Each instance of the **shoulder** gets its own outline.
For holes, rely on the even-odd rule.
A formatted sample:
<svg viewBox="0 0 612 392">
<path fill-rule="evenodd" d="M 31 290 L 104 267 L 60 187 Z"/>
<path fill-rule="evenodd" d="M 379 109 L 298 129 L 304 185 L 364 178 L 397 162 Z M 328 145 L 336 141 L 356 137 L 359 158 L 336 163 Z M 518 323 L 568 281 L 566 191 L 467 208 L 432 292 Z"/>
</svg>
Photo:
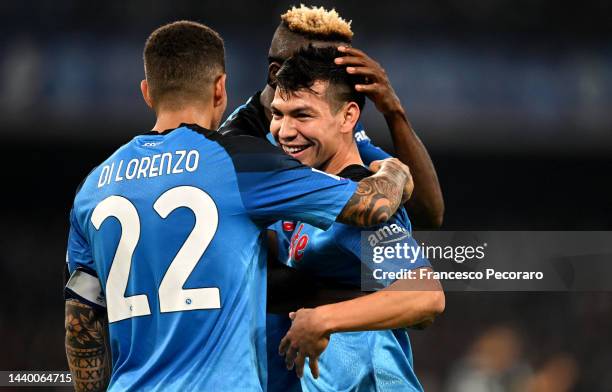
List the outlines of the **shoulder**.
<svg viewBox="0 0 612 392">
<path fill-rule="evenodd" d="M 97 165 L 93 167 L 85 177 L 81 181 L 77 187 L 75 191 L 75 202 L 84 189 L 89 189 L 89 187 L 97 183 L 101 171 L 116 157 L 121 154 L 127 149 L 134 140 L 134 138 L 128 142 L 124 144 L 118 148 L 111 154 L 105 159 Z"/>
<path fill-rule="evenodd" d="M 256 171 L 262 171 L 286 169 L 306 168 L 299 161 L 282 152 L 279 148 L 270 144 L 267 140 L 256 137 L 243 135 L 224 134 L 217 134 L 213 140 L 223 147 L 233 161 L 237 170 Z"/>
</svg>

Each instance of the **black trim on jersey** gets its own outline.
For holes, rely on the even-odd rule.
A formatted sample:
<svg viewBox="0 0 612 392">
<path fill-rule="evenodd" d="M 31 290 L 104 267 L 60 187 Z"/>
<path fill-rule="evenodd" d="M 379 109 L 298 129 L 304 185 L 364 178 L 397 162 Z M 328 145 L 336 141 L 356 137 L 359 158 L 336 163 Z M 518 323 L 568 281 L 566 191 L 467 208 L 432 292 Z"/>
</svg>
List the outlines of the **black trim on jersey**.
<svg viewBox="0 0 612 392">
<path fill-rule="evenodd" d="M 270 125 L 270 121 L 265 114 L 265 110 L 260 101 L 261 91 L 259 91 L 252 96 L 248 101 L 247 104 L 238 111 L 233 118 L 228 119 L 218 131 L 222 134 L 249 136 L 265 138 L 269 132 Z"/>
<path fill-rule="evenodd" d="M 181 123 L 177 128 L 173 128 L 164 130 L 165 131 L 160 132 L 153 130 L 144 133 L 141 135 L 167 135 L 173 131 L 179 128 L 186 127 L 190 128 L 193 126 L 203 130 L 208 130 L 196 124 L 193 124 Z M 208 131 L 211 132 L 213 131 Z"/>
<path fill-rule="evenodd" d="M 361 165 L 355 164 L 351 164 L 343 169 L 340 173 L 337 174 L 338 176 L 349 179 L 353 181 L 358 182 L 365 178 L 375 174 L 369 170 Z"/>
<path fill-rule="evenodd" d="M 296 169 L 300 167 L 307 168 L 297 160 L 284 153 L 281 149 L 271 144 L 266 140 L 252 136 L 229 134 L 224 134 L 206 129 L 194 124 L 184 125 L 193 131 L 202 135 L 208 139 L 217 143 L 228 153 L 234 165 L 236 172 L 261 172 Z"/>
<path fill-rule="evenodd" d="M 212 140 L 216 141 L 219 137 L 220 135 L 215 131 L 202 127 L 197 124 L 193 124 L 181 123 L 179 127 L 184 127 L 188 128 L 193 131 L 202 135 L 211 140 Z"/>
</svg>

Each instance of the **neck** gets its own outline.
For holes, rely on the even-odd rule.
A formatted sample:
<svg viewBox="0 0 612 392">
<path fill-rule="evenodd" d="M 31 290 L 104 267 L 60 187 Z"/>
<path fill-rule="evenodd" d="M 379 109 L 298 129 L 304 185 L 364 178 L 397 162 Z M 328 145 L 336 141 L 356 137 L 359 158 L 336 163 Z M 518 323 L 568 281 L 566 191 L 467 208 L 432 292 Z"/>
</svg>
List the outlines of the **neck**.
<svg viewBox="0 0 612 392">
<path fill-rule="evenodd" d="M 187 107 L 176 110 L 162 110 L 161 108 L 157 114 L 157 119 L 153 129 L 154 131 L 161 132 L 168 129 L 174 129 L 180 126 L 181 123 L 196 124 L 204 128 L 209 129 L 214 127 L 212 110 L 204 110 L 198 107 Z"/>
<path fill-rule="evenodd" d="M 351 140 L 351 142 L 346 144 L 342 144 L 333 156 L 323 165 L 319 168 L 327 173 L 336 175 L 348 166 L 354 164 L 363 165 L 363 162 L 359 154 L 356 144 Z M 352 135 L 349 136 L 352 138 Z"/>
</svg>

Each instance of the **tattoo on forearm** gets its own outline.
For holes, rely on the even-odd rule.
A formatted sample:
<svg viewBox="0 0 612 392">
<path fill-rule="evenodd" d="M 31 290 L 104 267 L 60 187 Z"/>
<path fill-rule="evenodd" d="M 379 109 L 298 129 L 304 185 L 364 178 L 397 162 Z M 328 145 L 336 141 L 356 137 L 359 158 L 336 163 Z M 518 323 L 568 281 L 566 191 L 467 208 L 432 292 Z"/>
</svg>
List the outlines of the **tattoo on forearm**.
<svg viewBox="0 0 612 392">
<path fill-rule="evenodd" d="M 69 367 L 72 374 L 76 391 L 102 391 L 106 390 L 110 377 L 111 363 L 111 357 L 108 343 L 106 315 L 102 312 L 94 310 L 92 307 L 75 300 L 67 300 L 65 308 L 65 325 L 66 333 L 65 346 Z"/>
<path fill-rule="evenodd" d="M 401 202 L 405 178 L 403 173 L 383 169 L 377 174 L 367 178 L 359 182 L 357 190 L 348 202 L 339 216 L 338 220 L 345 223 L 361 226 L 371 226 L 387 220 L 394 214 Z"/>
</svg>

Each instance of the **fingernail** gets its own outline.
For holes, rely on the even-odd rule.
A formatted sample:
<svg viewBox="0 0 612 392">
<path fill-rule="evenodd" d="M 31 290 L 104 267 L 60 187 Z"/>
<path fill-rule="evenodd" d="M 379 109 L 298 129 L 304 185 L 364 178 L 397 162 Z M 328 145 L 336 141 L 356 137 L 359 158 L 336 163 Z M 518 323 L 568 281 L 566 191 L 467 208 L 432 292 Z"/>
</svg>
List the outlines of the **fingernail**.
<svg viewBox="0 0 612 392">
<path fill-rule="evenodd" d="M 337 64 L 341 64 L 343 60 L 341 59 L 343 58 L 335 58 L 334 62 Z"/>
<path fill-rule="evenodd" d="M 339 46 L 338 49 L 340 51 L 345 51 L 346 47 L 344 46 Z"/>
<path fill-rule="evenodd" d="M 353 67 L 347 67 L 346 69 L 348 70 L 346 71 L 350 73 L 355 71 L 355 68 Z"/>
</svg>

